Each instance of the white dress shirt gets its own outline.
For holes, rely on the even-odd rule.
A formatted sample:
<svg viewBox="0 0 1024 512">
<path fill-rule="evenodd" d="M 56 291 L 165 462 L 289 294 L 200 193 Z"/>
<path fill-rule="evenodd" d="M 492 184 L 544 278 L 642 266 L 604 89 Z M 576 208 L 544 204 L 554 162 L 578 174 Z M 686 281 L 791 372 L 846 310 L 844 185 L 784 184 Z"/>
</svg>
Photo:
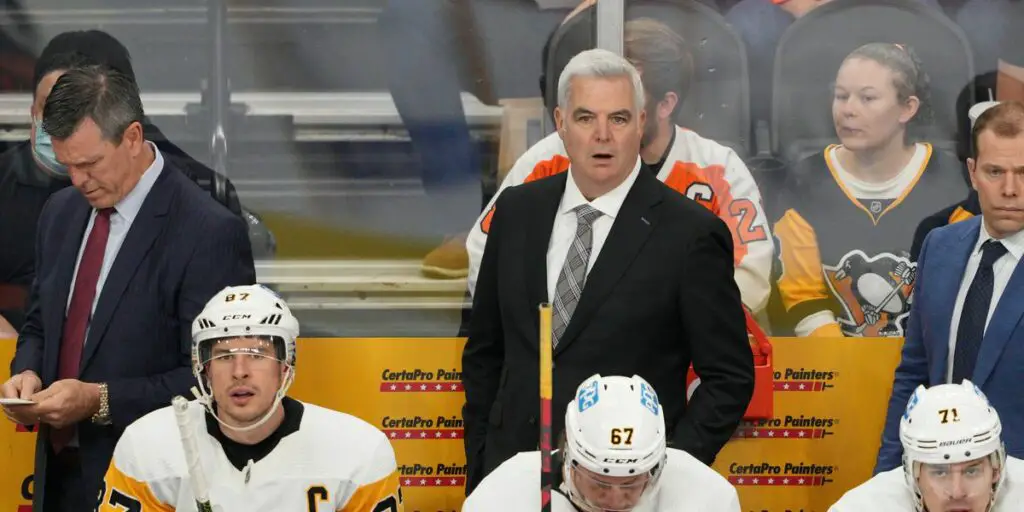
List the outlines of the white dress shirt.
<svg viewBox="0 0 1024 512">
<path fill-rule="evenodd" d="M 950 383 L 952 379 L 953 363 L 960 317 L 963 309 L 967 294 L 979 267 L 982 255 L 982 245 L 987 241 L 994 238 L 987 232 L 984 222 L 981 222 L 979 237 L 968 260 L 963 276 L 955 303 L 951 321 L 947 362 L 946 382 Z M 994 280 L 991 300 L 985 324 L 986 330 L 1003 292 L 1024 252 L 1024 229 L 1008 237 L 999 240 L 1008 251 L 993 263 L 993 270 Z"/>
<path fill-rule="evenodd" d="M 120 201 L 114 206 L 115 210 L 111 215 L 110 222 L 110 229 L 91 311 L 93 314 L 98 303 L 103 286 L 123 242 L 144 201 L 163 169 L 164 160 L 160 152 L 152 142 L 147 141 L 155 153 L 154 161 L 141 177 L 135 187 Z M 65 314 L 67 314 L 73 295 L 79 267 L 86 243 L 92 230 L 97 214 L 97 210 L 93 209 L 90 215 L 87 227 L 82 237 L 68 296 Z M 85 337 L 88 338 L 88 326 Z"/>
<path fill-rule="evenodd" d="M 572 166 L 568 171 L 566 186 L 555 217 L 546 257 L 548 294 L 549 300 L 553 304 L 556 285 L 576 233 L 578 221 L 574 208 L 584 204 L 588 204 L 603 214 L 592 222 L 592 239 L 591 252 L 586 271 L 588 276 L 597 259 L 621 207 L 640 171 L 639 155 L 632 171 L 619 186 L 592 201 L 587 201 L 574 181 Z"/>
</svg>

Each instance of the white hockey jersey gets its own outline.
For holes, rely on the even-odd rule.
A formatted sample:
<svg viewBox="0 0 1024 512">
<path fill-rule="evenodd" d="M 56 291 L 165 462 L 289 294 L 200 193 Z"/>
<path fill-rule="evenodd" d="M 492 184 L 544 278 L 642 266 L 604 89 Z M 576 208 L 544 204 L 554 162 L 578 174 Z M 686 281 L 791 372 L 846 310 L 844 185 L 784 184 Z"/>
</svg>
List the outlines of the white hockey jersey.
<svg viewBox="0 0 1024 512">
<path fill-rule="evenodd" d="M 846 493 L 830 508 L 828 512 L 911 512 L 915 511 L 913 494 L 907 485 L 902 466 L 877 475 Z M 1001 488 L 1000 494 L 990 512 L 1018 512 L 1024 509 L 1024 461 L 1008 456 L 1006 464 L 1008 472 Z"/>
<path fill-rule="evenodd" d="M 398 512 L 404 510 L 395 456 L 387 436 L 373 426 L 354 416 L 286 398 L 286 418 L 282 427 L 291 426 L 274 444 L 263 447 L 270 452 L 239 469 L 229 458 L 218 437 L 210 434 L 204 408 L 197 402 L 191 402 L 189 411 L 197 436 L 202 467 L 210 489 L 210 502 L 214 509 L 223 512 L 276 512 L 291 511 Z M 129 426 L 119 440 L 105 478 L 99 512 L 111 512 L 129 510 L 138 512 L 195 511 L 196 507 L 174 411 L 168 407 L 150 413 Z"/>
<path fill-rule="evenodd" d="M 658 179 L 711 210 L 725 222 L 732 233 L 736 268 L 735 277 L 744 304 L 754 313 L 761 311 L 767 302 L 770 290 L 770 274 L 774 248 L 767 218 L 758 187 L 742 159 L 731 149 L 683 128 L 677 126 L 673 142 L 657 175 Z M 466 243 L 469 259 L 468 287 L 473 294 L 497 197 L 506 188 L 567 171 L 569 163 L 563 143 L 557 133 L 552 133 L 529 149 L 518 159 L 469 233 Z"/>
<path fill-rule="evenodd" d="M 666 466 L 660 478 L 659 490 L 646 507 L 635 508 L 632 512 L 741 512 L 737 491 L 725 478 L 684 451 L 669 448 Z M 464 502 L 462 512 L 475 512 L 500 510 L 504 512 L 535 512 L 540 509 L 540 480 L 541 458 L 539 451 L 520 453 L 502 464 L 487 476 Z M 576 508 L 566 496 L 560 492 L 552 491 L 552 512 L 578 512 Z"/>
</svg>

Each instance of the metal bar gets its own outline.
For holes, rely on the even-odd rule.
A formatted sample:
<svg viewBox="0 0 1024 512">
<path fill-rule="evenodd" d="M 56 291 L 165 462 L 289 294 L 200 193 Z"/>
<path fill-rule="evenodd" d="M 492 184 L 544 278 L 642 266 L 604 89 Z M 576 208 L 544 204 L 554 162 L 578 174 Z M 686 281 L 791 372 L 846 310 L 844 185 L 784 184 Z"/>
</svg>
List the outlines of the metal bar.
<svg viewBox="0 0 1024 512">
<path fill-rule="evenodd" d="M 230 93 L 227 73 L 226 52 L 227 10 L 226 0 L 210 0 L 208 11 L 211 49 L 211 56 L 209 80 L 207 85 L 208 103 L 210 110 L 210 147 L 212 168 L 223 176 L 227 176 L 228 150 L 226 128 L 228 120 L 230 101 Z"/>
<path fill-rule="evenodd" d="M 624 55 L 623 36 L 625 13 L 625 0 L 601 0 L 596 2 L 597 16 L 597 34 L 596 47 L 610 51 L 620 55 Z"/>
<path fill-rule="evenodd" d="M 313 297 L 309 298 L 298 295 L 284 294 L 290 309 L 294 311 L 383 311 L 392 312 L 427 311 L 456 311 L 473 306 L 472 301 L 438 297 L 412 299 L 408 298 L 372 298 L 344 297 Z"/>
<path fill-rule="evenodd" d="M 235 92 L 231 93 L 231 100 L 246 105 L 248 116 L 292 116 L 296 126 L 304 128 L 345 126 L 401 129 L 403 125 L 391 95 L 387 92 Z M 201 101 L 201 95 L 195 92 L 143 92 L 141 96 L 146 114 L 152 116 L 184 116 L 186 105 Z M 27 93 L 0 93 L 0 126 L 16 126 L 27 129 L 31 125 L 30 110 L 32 95 Z M 469 93 L 462 93 L 461 97 L 467 123 L 472 127 L 497 127 L 501 124 L 502 107 L 485 105 Z"/>
</svg>

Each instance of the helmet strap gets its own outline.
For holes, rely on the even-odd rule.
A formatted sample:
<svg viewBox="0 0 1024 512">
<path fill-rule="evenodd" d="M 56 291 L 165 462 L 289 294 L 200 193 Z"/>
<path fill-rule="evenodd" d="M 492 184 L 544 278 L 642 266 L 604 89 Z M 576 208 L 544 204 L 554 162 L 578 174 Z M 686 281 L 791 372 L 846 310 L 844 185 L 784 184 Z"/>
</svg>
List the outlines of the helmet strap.
<svg viewBox="0 0 1024 512">
<path fill-rule="evenodd" d="M 276 412 L 294 379 L 294 368 L 289 365 L 285 377 L 275 395 L 275 399 L 273 404 L 265 414 L 255 423 L 242 427 L 231 425 L 222 420 L 213 406 L 215 402 L 211 392 L 207 390 L 203 379 L 199 378 L 199 389 L 193 386 L 192 391 L 196 398 L 214 418 L 221 426 L 236 432 L 248 432 L 260 427 L 268 421 L 272 416 Z"/>
</svg>

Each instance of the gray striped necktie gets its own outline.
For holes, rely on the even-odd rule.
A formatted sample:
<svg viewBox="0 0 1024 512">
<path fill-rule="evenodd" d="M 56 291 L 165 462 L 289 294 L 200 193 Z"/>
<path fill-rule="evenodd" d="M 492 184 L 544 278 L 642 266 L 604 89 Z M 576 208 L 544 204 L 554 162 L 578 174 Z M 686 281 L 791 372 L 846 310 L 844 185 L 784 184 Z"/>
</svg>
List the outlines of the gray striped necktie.
<svg viewBox="0 0 1024 512">
<path fill-rule="evenodd" d="M 553 308 L 552 329 L 553 329 L 552 342 L 553 347 L 557 347 L 561 337 L 564 333 L 579 302 L 586 279 L 586 272 L 591 253 L 593 236 L 592 223 L 603 214 L 586 203 L 573 209 L 577 216 L 577 229 L 556 284 Z"/>
</svg>

